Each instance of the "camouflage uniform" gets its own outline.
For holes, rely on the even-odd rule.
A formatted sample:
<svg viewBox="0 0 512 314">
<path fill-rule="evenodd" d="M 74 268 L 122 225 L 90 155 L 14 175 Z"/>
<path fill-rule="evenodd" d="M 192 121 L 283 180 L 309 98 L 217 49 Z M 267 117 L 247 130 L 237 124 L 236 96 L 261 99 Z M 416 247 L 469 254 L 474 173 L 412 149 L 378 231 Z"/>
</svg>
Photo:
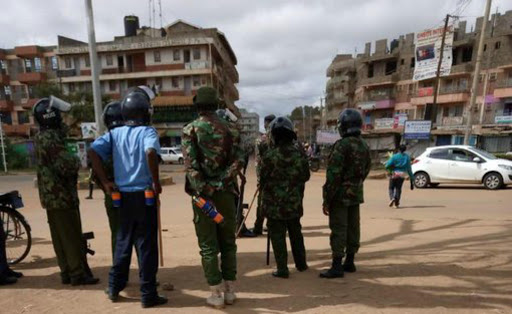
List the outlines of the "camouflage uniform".
<svg viewBox="0 0 512 314">
<path fill-rule="evenodd" d="M 279 274 L 288 275 L 287 259 L 286 232 L 288 231 L 296 268 L 300 270 L 307 270 L 306 255 L 300 221 L 303 214 L 303 200 L 305 183 L 310 177 L 308 161 L 303 154 L 292 142 L 268 149 L 261 159 L 260 172 L 262 203 L 262 215 L 268 219 L 267 223 Z"/>
<path fill-rule="evenodd" d="M 263 134 L 258 141 L 256 147 L 257 147 L 256 160 L 256 171 L 258 178 L 258 184 L 260 188 L 259 194 L 258 194 L 256 218 L 253 231 L 258 234 L 261 234 L 263 230 L 263 226 L 265 217 L 264 217 L 262 209 L 263 209 L 263 194 L 260 183 L 261 181 L 261 177 L 260 173 L 261 167 L 261 160 L 265 153 L 270 149 L 271 145 L 271 141 L 270 134 Z"/>
<path fill-rule="evenodd" d="M 371 164 L 370 154 L 368 146 L 360 136 L 346 136 L 336 142 L 331 153 L 328 164 L 326 182 L 323 188 L 323 204 L 324 208 L 329 208 L 329 226 L 331 230 L 330 242 L 333 258 L 343 258 L 344 254 L 353 254 L 357 253 L 360 245 L 360 227 L 359 204 L 364 203 L 363 192 L 363 183 L 369 173 Z"/>
<path fill-rule="evenodd" d="M 214 286 L 219 285 L 223 280 L 230 281 L 236 280 L 236 245 L 235 241 L 236 215 L 235 198 L 238 192 L 237 177 L 244 165 L 244 155 L 240 143 L 240 135 L 236 128 L 230 127 L 228 122 L 219 118 L 214 112 L 202 112 L 198 118 L 184 127 L 182 147 L 185 156 L 186 174 L 186 183 L 185 190 L 189 195 L 199 194 L 212 200 L 219 212 L 223 215 L 225 220 L 222 224 L 217 224 L 202 212 L 200 208 L 193 205 L 195 230 L 198 240 L 204 273 L 209 285 Z M 219 271 L 218 255 L 220 251 L 221 257 L 221 265 Z"/>
<path fill-rule="evenodd" d="M 77 183 L 79 164 L 79 160 L 66 150 L 65 142 L 66 132 L 58 129 L 50 129 L 40 132 L 35 138 L 37 163 L 37 174 L 39 193 L 42 207 L 46 209 L 52 240 L 63 282 L 72 281 L 87 276 L 87 269 L 79 209 L 79 202 L 77 190 Z"/>
</svg>

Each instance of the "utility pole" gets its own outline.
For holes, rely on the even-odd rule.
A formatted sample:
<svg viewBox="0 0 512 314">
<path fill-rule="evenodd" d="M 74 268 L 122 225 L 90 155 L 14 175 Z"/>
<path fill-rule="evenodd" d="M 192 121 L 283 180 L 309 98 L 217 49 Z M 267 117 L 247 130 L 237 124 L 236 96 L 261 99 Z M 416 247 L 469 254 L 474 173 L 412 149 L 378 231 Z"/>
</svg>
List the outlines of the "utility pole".
<svg viewBox="0 0 512 314">
<path fill-rule="evenodd" d="M 464 139 L 464 145 L 469 145 L 469 141 L 471 133 L 472 123 L 473 109 L 475 105 L 477 94 L 477 86 L 479 78 L 480 73 L 484 42 L 486 28 L 489 18 L 490 11 L 492 0 L 487 0 L 485 10 L 484 19 L 482 25 L 478 47 L 477 57 L 471 90 L 471 97 L 469 106 L 468 111 L 465 134 Z"/>
<path fill-rule="evenodd" d="M 92 0 L 85 0 L 87 22 L 88 26 L 89 52 L 90 57 L 91 73 L 93 93 L 94 104 L 95 120 L 98 130 L 98 134 L 103 134 L 105 128 L 102 122 L 101 118 L 103 109 L 102 108 L 101 95 L 99 75 L 99 67 L 97 55 L 95 33 L 93 14 L 92 4 Z"/>
<path fill-rule="evenodd" d="M 4 142 L 4 136 L 2 122 L 2 114 L 0 114 L 0 143 L 2 150 L 3 163 L 4 167 L 4 172 L 7 172 L 7 167 L 5 151 Z"/>
<path fill-rule="evenodd" d="M 447 13 L 443 30 L 442 40 L 441 43 L 439 59 L 437 68 L 436 75 L 433 92 L 432 114 L 435 116 L 433 118 L 434 124 L 437 119 L 437 101 L 440 82 L 441 67 L 443 58 L 444 50 L 446 35 L 448 29 L 448 25 L 449 19 L 451 16 Z"/>
</svg>

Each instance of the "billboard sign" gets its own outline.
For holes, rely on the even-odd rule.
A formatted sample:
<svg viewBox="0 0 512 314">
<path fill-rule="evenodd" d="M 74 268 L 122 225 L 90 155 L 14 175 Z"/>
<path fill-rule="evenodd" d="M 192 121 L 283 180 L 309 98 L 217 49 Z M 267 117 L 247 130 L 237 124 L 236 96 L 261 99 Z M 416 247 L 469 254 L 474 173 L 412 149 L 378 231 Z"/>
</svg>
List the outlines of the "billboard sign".
<svg viewBox="0 0 512 314">
<path fill-rule="evenodd" d="M 319 144 L 334 144 L 335 142 L 341 138 L 340 135 L 338 131 L 324 130 L 317 130 L 316 137 L 316 142 Z"/>
<path fill-rule="evenodd" d="M 406 121 L 404 131 L 404 139 L 409 140 L 426 140 L 430 139 L 430 135 L 431 131 L 432 123 L 431 121 L 417 120 L 410 121 Z"/>
<path fill-rule="evenodd" d="M 415 63 L 413 79 L 415 81 L 423 80 L 432 78 L 436 76 L 437 69 L 439 61 L 441 44 L 444 30 L 444 26 L 434 29 L 428 29 L 418 33 L 415 36 Z M 441 63 L 440 76 L 445 76 L 450 74 L 452 62 L 452 48 L 454 36 L 454 26 L 452 22 L 448 26 L 445 38 L 445 44 L 443 54 L 443 58 Z"/>
</svg>

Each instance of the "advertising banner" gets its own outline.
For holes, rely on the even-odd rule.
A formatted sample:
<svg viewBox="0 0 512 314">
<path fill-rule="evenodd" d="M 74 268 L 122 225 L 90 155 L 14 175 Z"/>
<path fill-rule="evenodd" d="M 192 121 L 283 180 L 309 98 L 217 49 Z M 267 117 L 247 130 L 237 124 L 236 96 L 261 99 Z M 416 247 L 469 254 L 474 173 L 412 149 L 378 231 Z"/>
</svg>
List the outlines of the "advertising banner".
<svg viewBox="0 0 512 314">
<path fill-rule="evenodd" d="M 316 140 L 317 144 L 334 144 L 337 140 L 341 138 L 338 132 L 337 131 L 325 130 L 317 130 L 316 136 Z"/>
<path fill-rule="evenodd" d="M 393 128 L 404 127 L 405 123 L 408 119 L 408 115 L 403 113 L 395 115 L 394 120 Z"/>
<path fill-rule="evenodd" d="M 415 35 L 415 63 L 413 80 L 416 81 L 423 80 L 435 77 L 436 75 L 440 55 L 444 26 L 434 29 L 430 29 L 420 32 Z M 450 75 L 452 60 L 452 47 L 454 35 L 454 25 L 452 23 L 448 25 L 443 55 L 443 59 L 441 63 L 440 76 Z"/>
<path fill-rule="evenodd" d="M 414 120 L 412 121 L 406 121 L 405 124 L 404 135 L 404 139 L 409 140 L 428 140 L 430 137 L 432 122 L 430 121 L 420 121 Z"/>
<path fill-rule="evenodd" d="M 394 123 L 394 118 L 382 118 L 380 119 L 376 119 L 375 122 L 375 129 L 393 129 Z"/>
</svg>

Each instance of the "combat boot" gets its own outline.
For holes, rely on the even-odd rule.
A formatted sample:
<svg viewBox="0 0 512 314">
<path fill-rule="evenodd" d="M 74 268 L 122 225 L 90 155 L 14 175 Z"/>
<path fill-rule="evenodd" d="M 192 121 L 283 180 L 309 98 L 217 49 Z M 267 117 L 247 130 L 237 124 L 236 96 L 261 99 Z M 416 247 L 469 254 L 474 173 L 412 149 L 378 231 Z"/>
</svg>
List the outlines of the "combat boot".
<svg viewBox="0 0 512 314">
<path fill-rule="evenodd" d="M 220 284 L 215 286 L 210 286 L 211 294 L 212 295 L 208 297 L 206 301 L 207 304 L 217 309 L 221 309 L 224 308 L 225 302 L 224 298 L 222 294 L 221 286 Z"/>
<path fill-rule="evenodd" d="M 354 253 L 349 253 L 351 254 L 347 254 L 343 267 L 344 272 L 348 272 L 351 273 L 356 272 L 356 267 L 354 263 L 354 259 L 355 255 Z"/>
<path fill-rule="evenodd" d="M 229 305 L 233 305 L 237 298 L 236 294 L 235 293 L 234 281 L 225 281 L 224 300 L 225 304 Z"/>
<path fill-rule="evenodd" d="M 344 273 L 342 263 L 342 258 L 333 258 L 332 263 L 332 265 L 330 269 L 326 270 L 318 275 L 322 278 L 326 278 L 330 279 L 335 278 L 340 278 L 344 277 Z"/>
</svg>

